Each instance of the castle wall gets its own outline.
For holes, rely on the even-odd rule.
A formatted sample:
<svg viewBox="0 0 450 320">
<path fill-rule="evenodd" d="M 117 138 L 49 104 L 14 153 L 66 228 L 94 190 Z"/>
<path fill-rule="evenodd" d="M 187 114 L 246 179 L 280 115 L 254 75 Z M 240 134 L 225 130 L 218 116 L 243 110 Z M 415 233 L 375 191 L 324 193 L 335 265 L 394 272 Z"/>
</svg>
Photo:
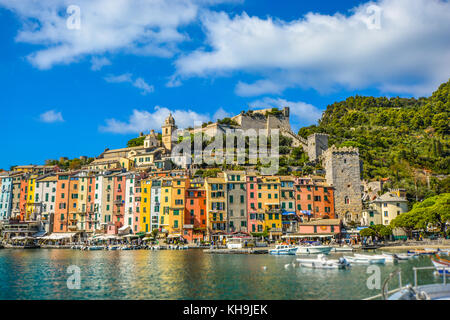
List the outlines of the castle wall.
<svg viewBox="0 0 450 320">
<path fill-rule="evenodd" d="M 306 152 L 308 153 L 309 159 L 311 161 L 315 161 L 319 159 L 320 155 L 328 149 L 328 135 L 326 134 L 315 133 L 315 134 L 309 136 L 308 135 Z"/>
</svg>

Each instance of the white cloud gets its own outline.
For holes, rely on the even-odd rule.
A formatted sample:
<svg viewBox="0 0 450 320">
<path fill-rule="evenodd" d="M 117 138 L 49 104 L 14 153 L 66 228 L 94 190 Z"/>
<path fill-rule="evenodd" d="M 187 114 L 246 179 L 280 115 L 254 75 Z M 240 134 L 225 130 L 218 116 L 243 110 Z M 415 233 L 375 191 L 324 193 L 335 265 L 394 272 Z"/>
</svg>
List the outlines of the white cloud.
<svg viewBox="0 0 450 320">
<path fill-rule="evenodd" d="M 215 121 L 228 117 L 231 117 L 232 115 L 232 114 L 226 111 L 221 107 L 214 113 L 212 120 Z"/>
<path fill-rule="evenodd" d="M 226 13 L 209 11 L 202 16 L 202 23 L 206 34 L 209 47 L 199 49 L 187 55 L 181 56 L 176 62 L 177 70 L 175 76 L 179 79 L 196 76 L 204 76 L 228 74 L 232 72 L 243 71 L 261 77 L 253 83 L 238 82 L 235 93 L 243 96 L 258 95 L 266 93 L 281 93 L 284 89 L 300 87 L 306 89 L 313 88 L 322 92 L 345 88 L 350 89 L 377 88 L 385 92 L 427 95 L 440 83 L 447 80 L 450 73 L 450 2 L 438 0 L 381 0 L 377 2 L 368 2 L 352 9 L 348 15 L 339 14 L 329 15 L 314 13 L 309 13 L 295 21 L 286 21 L 270 18 L 250 17 L 245 13 L 231 17 Z M 369 23 L 374 13 L 368 9 L 375 4 L 381 9 L 379 29 Z"/>
<path fill-rule="evenodd" d="M 61 112 L 58 112 L 54 110 L 50 110 L 45 112 L 40 115 L 40 121 L 42 122 L 49 123 L 64 122 L 64 120 Z"/>
<path fill-rule="evenodd" d="M 144 96 L 145 95 L 154 91 L 154 86 L 150 85 L 149 84 L 145 82 L 145 80 L 141 78 L 137 78 L 133 83 L 133 86 L 142 90 L 141 92 Z"/>
<path fill-rule="evenodd" d="M 87 55 L 101 55 L 107 52 L 114 53 L 120 51 L 133 54 L 171 57 L 177 50 L 177 44 L 189 38 L 186 33 L 180 32 L 178 28 L 188 25 L 197 19 L 199 8 L 214 5 L 224 1 L 178 0 L 153 0 L 149 1 L 131 0 L 76 0 L 48 0 L 44 1 L 26 0 L 0 0 L 0 6 L 15 12 L 22 22 L 22 27 L 15 40 L 45 47 L 34 52 L 28 56 L 31 63 L 41 69 L 47 69 L 57 64 L 66 64 L 75 62 Z M 67 21 L 70 15 L 66 11 L 69 6 L 75 4 L 80 7 L 81 24 L 79 29 L 67 29 Z"/>
<path fill-rule="evenodd" d="M 142 90 L 141 94 L 145 95 L 154 91 L 154 87 L 153 85 L 149 85 L 144 79 L 139 77 L 134 80 L 132 78 L 133 75 L 130 73 L 126 73 L 124 74 L 116 76 L 114 75 L 109 75 L 105 77 L 104 76 L 104 80 L 110 83 L 130 83 L 135 87 Z"/>
<path fill-rule="evenodd" d="M 99 131 L 123 134 L 145 132 L 153 129 L 159 132 L 162 125 L 169 114 L 171 112 L 176 122 L 176 124 L 180 129 L 182 128 L 193 127 L 199 123 L 208 122 L 210 119 L 209 115 L 197 113 L 191 110 L 171 110 L 167 108 L 156 106 L 152 112 L 144 110 L 138 110 L 134 109 L 127 123 L 116 119 L 106 119 L 106 125 L 100 126 Z"/>
<path fill-rule="evenodd" d="M 290 119 L 291 125 L 295 133 L 301 126 L 308 126 L 313 124 L 317 124 L 317 121 L 322 117 L 322 111 L 316 107 L 310 104 L 303 102 L 299 101 L 295 102 L 286 100 L 281 98 L 271 98 L 267 97 L 262 99 L 254 101 L 249 104 L 252 109 L 260 109 L 273 108 L 275 107 L 281 109 L 285 107 L 290 107 Z"/>
<path fill-rule="evenodd" d="M 99 71 L 100 70 L 105 66 L 111 65 L 111 61 L 108 59 L 104 57 L 92 57 L 91 62 L 91 70 L 95 71 Z"/>
</svg>

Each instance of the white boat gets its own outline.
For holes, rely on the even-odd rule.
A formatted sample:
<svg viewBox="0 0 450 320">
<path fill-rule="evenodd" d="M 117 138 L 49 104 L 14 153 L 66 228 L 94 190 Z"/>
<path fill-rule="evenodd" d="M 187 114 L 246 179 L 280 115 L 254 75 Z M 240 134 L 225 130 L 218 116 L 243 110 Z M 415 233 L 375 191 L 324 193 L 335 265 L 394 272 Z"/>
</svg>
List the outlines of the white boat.
<svg viewBox="0 0 450 320">
<path fill-rule="evenodd" d="M 298 246 L 298 250 L 297 248 L 296 254 L 327 254 L 331 251 L 332 247 L 330 246 L 317 245 L 313 246 L 312 245 L 310 246 Z"/>
<path fill-rule="evenodd" d="M 396 254 L 397 258 L 400 260 L 407 260 L 411 259 L 415 257 L 415 255 L 401 254 Z"/>
<path fill-rule="evenodd" d="M 350 263 L 344 258 L 340 258 L 339 260 L 334 259 L 334 260 L 329 259 L 325 258 L 324 254 L 319 254 L 316 259 L 310 259 L 298 258 L 297 261 L 299 262 L 300 266 L 309 268 L 320 269 L 344 269 L 350 267 Z"/>
<path fill-rule="evenodd" d="M 355 249 L 353 247 L 346 245 L 345 246 L 339 247 L 333 247 L 331 251 L 334 252 L 353 252 Z"/>
<path fill-rule="evenodd" d="M 358 264 L 385 264 L 385 258 L 378 258 L 368 257 L 348 256 L 344 256 L 344 257 L 348 262 Z"/>
<path fill-rule="evenodd" d="M 89 246 L 88 245 L 87 250 L 103 250 L 106 249 L 102 246 Z"/>
<path fill-rule="evenodd" d="M 269 254 L 274 255 L 295 255 L 297 250 L 297 247 L 292 247 L 288 245 L 276 245 L 275 249 L 271 249 L 269 250 Z"/>
<path fill-rule="evenodd" d="M 397 259 L 395 255 L 393 255 L 384 253 L 380 255 L 368 255 L 358 254 L 354 254 L 354 256 L 363 258 L 374 259 L 385 259 L 385 262 L 389 263 L 393 263 L 397 261 Z"/>
</svg>

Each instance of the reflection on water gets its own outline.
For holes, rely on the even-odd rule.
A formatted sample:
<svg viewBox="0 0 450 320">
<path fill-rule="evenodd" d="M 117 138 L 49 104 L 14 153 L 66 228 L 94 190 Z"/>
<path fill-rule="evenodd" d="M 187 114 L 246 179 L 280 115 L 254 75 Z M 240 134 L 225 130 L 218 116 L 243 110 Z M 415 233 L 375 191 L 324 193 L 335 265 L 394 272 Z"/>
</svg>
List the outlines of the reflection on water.
<svg viewBox="0 0 450 320">
<path fill-rule="evenodd" d="M 219 255 L 205 254 L 200 250 L 176 251 L 87 251 L 50 249 L 30 250 L 15 250 L 5 249 L 0 251 L 0 299 L 212 299 L 359 299 L 378 294 L 380 290 L 369 290 L 366 285 L 367 277 L 367 266 L 354 266 L 349 270 L 314 270 L 284 265 L 295 261 L 295 256 L 247 255 Z M 413 283 L 412 266 L 431 266 L 430 257 L 421 257 L 408 261 L 380 266 L 383 280 L 390 272 L 400 267 L 403 271 L 403 283 Z M 66 282 L 69 276 L 67 269 L 71 264 L 81 268 L 81 290 L 68 290 Z M 439 282 L 439 278 L 432 275 L 432 271 L 422 271 L 419 278 L 424 282 Z M 392 289 L 398 284 L 393 281 Z"/>
</svg>

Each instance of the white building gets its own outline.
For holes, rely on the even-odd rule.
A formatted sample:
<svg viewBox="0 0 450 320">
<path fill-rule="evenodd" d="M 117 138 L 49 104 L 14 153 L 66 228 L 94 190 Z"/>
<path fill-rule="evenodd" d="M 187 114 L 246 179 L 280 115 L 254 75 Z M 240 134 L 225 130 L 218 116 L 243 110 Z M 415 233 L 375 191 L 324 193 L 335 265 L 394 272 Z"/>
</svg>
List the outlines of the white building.
<svg viewBox="0 0 450 320">
<path fill-rule="evenodd" d="M 161 198 L 161 180 L 152 180 L 151 191 L 151 205 L 150 203 L 151 213 L 150 215 L 151 219 L 151 230 L 158 229 L 159 229 L 160 204 Z"/>
<path fill-rule="evenodd" d="M 12 178 L 7 174 L 3 174 L 0 178 L 0 220 L 5 220 L 9 219 L 11 215 L 12 199 Z"/>
<path fill-rule="evenodd" d="M 125 182 L 125 207 L 124 222 L 124 226 L 130 227 L 132 231 L 133 229 L 134 231 L 133 224 L 133 215 L 135 199 L 135 185 L 136 179 L 140 176 L 136 173 L 127 173 L 125 176 L 126 181 Z"/>
<path fill-rule="evenodd" d="M 363 211 L 362 225 L 368 226 L 373 225 L 382 224 L 388 226 L 392 220 L 400 214 L 408 211 L 408 202 L 405 197 L 400 197 L 402 191 L 390 191 L 380 196 L 379 196 L 369 203 L 369 208 Z"/>
<path fill-rule="evenodd" d="M 103 220 L 103 211 L 102 207 L 103 199 L 103 182 L 104 178 L 103 174 L 98 174 L 99 175 L 96 175 L 95 185 L 95 189 L 94 210 L 95 218 L 94 229 L 96 230 L 100 229 L 100 224 Z"/>
<path fill-rule="evenodd" d="M 35 194 L 35 202 L 39 204 L 38 214 L 38 218 L 44 222 L 44 227 L 47 232 L 49 232 L 53 229 L 51 223 L 52 218 L 55 213 L 56 192 L 57 184 L 57 176 L 53 175 L 47 175 L 36 179 Z"/>
</svg>

